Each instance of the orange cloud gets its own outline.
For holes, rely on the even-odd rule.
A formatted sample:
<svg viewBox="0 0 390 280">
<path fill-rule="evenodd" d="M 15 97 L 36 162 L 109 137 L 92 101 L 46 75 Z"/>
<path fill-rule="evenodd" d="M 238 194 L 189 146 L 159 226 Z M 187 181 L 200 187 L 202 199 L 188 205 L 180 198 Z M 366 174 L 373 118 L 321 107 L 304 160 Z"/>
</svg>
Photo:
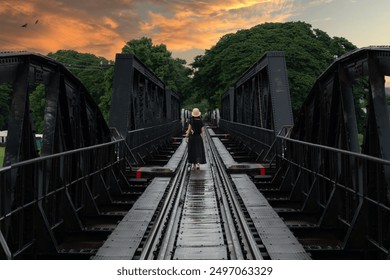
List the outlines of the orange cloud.
<svg viewBox="0 0 390 280">
<path fill-rule="evenodd" d="M 0 35 L 0 42 L 1 50 L 27 50 L 39 52 L 44 54 L 62 49 L 71 49 L 81 52 L 88 52 L 111 59 L 118 53 L 127 41 L 145 36 L 152 38 L 154 42 L 166 44 L 169 49 L 175 51 L 187 51 L 193 49 L 207 49 L 216 43 L 222 35 L 269 21 L 283 21 L 289 17 L 293 0 L 218 0 L 214 1 L 174 0 L 170 1 L 150 0 L 141 1 L 123 0 L 94 0 L 93 3 L 88 1 L 72 0 L 63 1 L 57 0 L 48 1 L 40 0 L 23 1 L 19 0 L 2 0 L 0 7 L 0 24 L 2 28 Z M 20 26 L 28 22 L 26 29 Z M 38 18 L 39 22 L 34 24 Z"/>
<path fill-rule="evenodd" d="M 232 0 L 228 1 L 215 1 L 211 3 L 201 2 L 193 3 L 186 6 L 177 4 L 172 6 L 172 10 L 175 11 L 174 15 L 169 17 L 159 13 L 149 12 L 150 21 L 142 22 L 140 26 L 142 33 L 148 34 L 156 43 L 163 43 L 167 45 L 169 49 L 179 51 L 185 51 L 193 48 L 204 49 L 208 48 L 215 44 L 222 36 L 240 29 L 250 28 L 255 25 L 263 23 L 267 21 L 285 21 L 290 15 L 293 2 L 289 0 L 285 1 L 279 0 L 274 1 Z"/>
<path fill-rule="evenodd" d="M 41 42 L 47 45 L 48 48 L 52 50 L 65 49 L 73 49 L 82 52 L 93 52 L 97 55 L 104 56 L 108 53 L 113 53 L 118 52 L 120 39 L 119 35 L 111 29 L 117 28 L 114 21 L 111 21 L 107 18 L 103 19 L 103 24 L 87 22 L 87 23 L 82 22 L 77 19 L 68 17 L 63 17 L 60 22 L 56 21 L 56 17 L 50 15 L 44 18 L 44 22 L 53 22 L 37 40 L 37 45 Z M 123 41 L 120 45 L 123 46 Z"/>
<path fill-rule="evenodd" d="M 112 29 L 117 29 L 119 25 L 118 24 L 117 22 L 116 22 L 112 19 L 108 17 L 104 17 L 103 20 L 104 25 Z"/>
<path fill-rule="evenodd" d="M 115 20 L 108 16 L 98 17 L 94 17 L 93 14 L 89 15 L 88 10 L 83 10 L 75 9 L 70 6 L 66 6 L 60 2 L 45 2 L 34 0 L 29 3 L 15 1 L 12 6 L 6 1 L 0 5 L 0 17 L 2 27 L 5 26 L 0 35 L 0 42 L 1 50 L 23 50 L 43 53 L 54 52 L 60 49 L 70 49 L 82 52 L 92 53 L 99 56 L 103 56 L 109 59 L 114 59 L 115 53 L 119 52 L 125 43 L 117 31 L 119 25 Z M 20 27 L 26 23 L 28 27 Z"/>
</svg>

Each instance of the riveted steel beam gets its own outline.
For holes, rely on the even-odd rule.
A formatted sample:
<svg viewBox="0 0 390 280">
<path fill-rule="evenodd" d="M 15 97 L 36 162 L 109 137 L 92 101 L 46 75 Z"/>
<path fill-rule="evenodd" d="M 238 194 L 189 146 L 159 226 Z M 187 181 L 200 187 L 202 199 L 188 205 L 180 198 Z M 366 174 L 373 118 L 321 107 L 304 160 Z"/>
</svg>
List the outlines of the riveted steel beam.
<svg viewBox="0 0 390 280">
<path fill-rule="evenodd" d="M 233 88 L 229 89 L 222 97 L 222 118 L 227 120 L 268 129 L 274 130 L 276 134 L 285 126 L 291 126 L 293 123 L 293 119 L 286 66 L 284 52 L 268 52 L 257 62 L 245 72 L 242 75 L 236 82 Z"/>
<path fill-rule="evenodd" d="M 112 104 L 111 102 L 109 126 L 116 128 L 119 133 L 126 141 L 135 154 L 139 154 L 140 161 L 142 162 L 142 158 L 148 154 L 148 146 L 156 145 L 180 133 L 180 98 L 177 94 L 166 88 L 165 84 L 149 69 L 137 58 L 131 54 L 117 54 L 114 72 Z"/>
</svg>

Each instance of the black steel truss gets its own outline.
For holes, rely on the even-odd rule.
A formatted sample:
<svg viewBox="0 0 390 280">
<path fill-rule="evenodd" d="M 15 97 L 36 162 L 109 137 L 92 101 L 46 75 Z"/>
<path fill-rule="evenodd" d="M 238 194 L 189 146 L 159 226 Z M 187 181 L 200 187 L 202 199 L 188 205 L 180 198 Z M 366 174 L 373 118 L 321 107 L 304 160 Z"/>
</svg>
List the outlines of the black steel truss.
<svg viewBox="0 0 390 280">
<path fill-rule="evenodd" d="M 283 194 L 282 205 L 293 205 L 290 211 L 281 212 L 287 223 L 290 218 L 296 223 L 298 237 L 306 244 L 314 244 L 318 242 L 316 246 L 306 246 L 315 255 L 320 254 L 325 258 L 336 258 L 344 254 L 347 258 L 370 259 L 390 259 L 390 253 L 390 153 L 390 121 L 384 85 L 385 81 L 384 76 L 390 76 L 390 48 L 372 47 L 357 50 L 338 59 L 320 76 L 306 100 L 290 135 L 285 133 L 278 135 L 272 143 L 259 136 L 254 137 L 256 128 L 251 129 L 246 125 L 221 120 L 221 126 L 236 138 L 255 147 L 263 147 L 271 152 L 272 160 L 278 168 L 280 186 L 274 191 Z M 224 95 L 222 102 L 223 116 L 229 121 L 231 103 L 234 93 L 230 91 Z M 361 101 L 363 95 L 365 101 L 367 112 L 361 115 L 357 109 L 357 101 Z M 321 237 L 325 232 L 327 237 Z"/>
<path fill-rule="evenodd" d="M 85 234 L 106 238 L 106 232 L 89 233 L 87 219 L 91 217 L 105 220 L 117 214 L 106 214 L 107 206 L 116 208 L 125 206 L 114 199 L 119 195 L 130 195 L 124 190 L 130 187 L 127 176 L 131 173 L 133 164 L 141 164 L 150 151 L 169 141 L 181 130 L 180 121 L 180 97 L 171 91 L 165 89 L 164 84 L 136 59 L 132 60 L 130 69 L 128 64 L 117 61 L 119 69 L 127 69 L 127 72 L 116 71 L 113 104 L 111 111 L 111 120 L 114 127 L 110 131 L 102 116 L 101 112 L 79 80 L 72 75 L 64 66 L 49 58 L 40 55 L 28 53 L 5 53 L 0 56 L 0 82 L 12 85 L 13 90 L 6 150 L 5 168 L 0 169 L 0 259 L 46 258 L 52 256 L 61 258 L 61 253 L 67 253 L 68 241 L 73 242 L 68 235 L 76 235 L 80 243 Z M 45 87 L 44 131 L 41 152 L 37 151 L 29 98 L 30 88 L 37 83 L 42 83 Z M 123 137 L 116 128 L 122 129 Z M 89 254 L 92 252 L 77 252 Z"/>
<path fill-rule="evenodd" d="M 39 156 L 36 145 L 35 134 L 29 101 L 30 88 L 37 84 L 44 84 L 45 90 L 44 125 L 43 131 L 42 147 L 39 155 L 49 155 L 103 143 L 111 141 L 110 132 L 98 107 L 81 82 L 61 64 L 50 58 L 37 54 L 23 53 L 0 53 L 0 83 L 10 84 L 13 88 L 12 101 L 8 126 L 8 134 L 4 165 L 7 166 L 22 161 L 34 158 Z"/>
<path fill-rule="evenodd" d="M 171 90 L 167 89 L 164 83 L 138 59 L 133 54 L 117 54 L 115 65 L 113 87 L 113 93 L 110 111 L 110 116 L 109 125 L 117 130 L 120 135 L 126 140 L 127 144 L 134 154 L 132 164 L 139 165 L 143 165 L 143 159 L 150 154 L 148 147 L 163 145 L 171 137 L 179 135 L 181 131 L 180 116 L 180 108 L 181 104 L 179 96 Z"/>
<path fill-rule="evenodd" d="M 76 240 L 82 240 L 82 235 L 84 231 L 87 238 L 83 242 L 93 243 L 94 236 L 98 237 L 96 233 L 88 232 L 87 217 L 108 217 L 104 214 L 105 206 L 113 203 L 116 195 L 122 194 L 130 187 L 124 172 L 129 165 L 128 160 L 132 156 L 123 139 L 122 139 L 106 143 L 87 147 L 21 162 L 0 169 L 0 259 L 60 259 L 62 253 L 67 253 L 68 243 L 72 244 Z M 10 187 L 14 187 L 11 200 L 9 196 Z M 10 184 L 10 178 L 14 178 L 16 184 Z"/>
<path fill-rule="evenodd" d="M 385 91 L 385 75 L 390 76 L 390 47 L 371 47 L 357 50 L 338 59 L 319 77 L 304 104 L 299 115 L 298 120 L 291 133 L 291 138 L 341 149 L 385 159 L 390 161 L 390 116 Z M 356 105 L 360 102 L 366 102 L 366 111 L 363 115 L 363 128 L 359 130 L 359 106 Z M 388 185 L 390 185 L 390 168 L 383 165 L 383 172 Z M 358 91 L 365 92 L 364 96 L 355 97 Z M 390 199 L 390 188 L 386 190 L 388 199 Z M 363 140 L 359 142 L 359 134 Z"/>
<path fill-rule="evenodd" d="M 45 254 L 53 255 L 60 252 L 61 248 L 60 244 L 68 231 L 83 230 L 82 215 L 99 214 L 98 205 L 111 200 L 111 195 L 120 192 L 120 186 L 125 183 L 121 178 L 121 170 L 125 170 L 127 162 L 125 157 L 127 149 L 123 139 L 111 143 L 111 133 L 98 107 L 81 82 L 61 64 L 50 58 L 31 53 L 0 53 L 0 82 L 12 85 L 12 101 L 8 126 L 8 133 L 4 165 L 0 172 L 0 258 L 36 258 Z M 29 98 L 30 91 L 37 83 L 45 86 L 42 147 L 39 152 L 37 148 Z"/>
<path fill-rule="evenodd" d="M 113 87 L 113 93 L 110 112 L 110 119 L 109 123 L 110 127 L 115 127 L 121 135 L 125 138 L 128 131 L 164 124 L 170 121 L 180 119 L 180 100 L 178 95 L 167 89 L 164 83 L 138 59 L 133 54 L 117 54 L 115 65 Z"/>
<path fill-rule="evenodd" d="M 268 52 L 239 78 L 235 84 L 234 88 L 230 88 L 222 97 L 222 106 L 221 110 L 223 119 L 272 130 L 278 133 L 284 126 L 293 124 L 293 119 L 286 66 L 284 52 Z"/>
<path fill-rule="evenodd" d="M 390 160 L 390 148 L 389 144 L 390 134 L 389 112 L 385 92 L 385 75 L 390 76 L 390 48 L 371 47 L 361 49 L 339 58 L 319 77 L 303 105 L 291 134 L 292 138 L 342 149 L 366 154 Z M 359 129 L 359 109 L 358 102 L 367 102 L 363 129 Z M 355 96 L 360 91 L 365 91 L 364 96 Z M 359 132 L 364 140 L 359 142 L 358 137 Z"/>
</svg>

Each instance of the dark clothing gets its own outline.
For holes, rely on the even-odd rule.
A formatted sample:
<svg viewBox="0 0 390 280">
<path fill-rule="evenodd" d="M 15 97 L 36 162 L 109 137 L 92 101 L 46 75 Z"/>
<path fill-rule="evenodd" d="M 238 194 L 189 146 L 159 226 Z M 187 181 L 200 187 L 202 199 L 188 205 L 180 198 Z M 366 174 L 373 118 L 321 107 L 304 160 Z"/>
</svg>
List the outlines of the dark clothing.
<svg viewBox="0 0 390 280">
<path fill-rule="evenodd" d="M 203 121 L 198 116 L 197 118 L 193 117 L 190 121 L 190 124 L 193 131 L 193 135 L 190 131 L 188 145 L 188 162 L 190 163 L 197 164 L 195 163 L 205 164 L 206 162 L 205 152 L 203 140 L 201 134 L 202 133 Z"/>
</svg>

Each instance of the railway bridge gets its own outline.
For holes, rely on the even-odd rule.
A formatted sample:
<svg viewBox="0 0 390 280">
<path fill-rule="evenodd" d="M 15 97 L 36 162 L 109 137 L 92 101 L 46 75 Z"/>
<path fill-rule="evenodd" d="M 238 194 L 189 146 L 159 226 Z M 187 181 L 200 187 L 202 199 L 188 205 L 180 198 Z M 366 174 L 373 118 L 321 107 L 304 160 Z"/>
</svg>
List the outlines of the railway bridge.
<svg viewBox="0 0 390 280">
<path fill-rule="evenodd" d="M 99 109 L 81 82 L 57 61 L 34 53 L 0 53 L 0 84 L 8 84 L 12 95 L 4 162 L 0 172 L 0 259 L 89 259 L 140 260 L 144 259 L 195 260 L 209 259 L 224 260 L 285 259 L 290 260 L 329 259 L 390 259 L 390 132 L 389 111 L 385 91 L 385 76 L 390 76 L 390 48 L 371 47 L 357 50 L 335 60 L 316 81 L 297 117 L 293 119 L 284 52 L 268 52 L 243 74 L 222 97 L 220 108 L 207 114 L 205 141 L 207 163 L 195 171 L 187 162 L 187 145 L 183 137 L 189 111 L 182 109 L 179 95 L 173 92 L 140 61 L 133 55 L 117 54 L 115 64 L 110 120 L 106 123 Z M 29 99 L 32 90 L 38 83 L 45 86 L 44 126 L 41 146 L 38 150 Z M 357 114 L 358 101 L 367 104 L 365 114 Z M 356 98 L 358 92 L 364 92 L 364 98 Z"/>
</svg>

